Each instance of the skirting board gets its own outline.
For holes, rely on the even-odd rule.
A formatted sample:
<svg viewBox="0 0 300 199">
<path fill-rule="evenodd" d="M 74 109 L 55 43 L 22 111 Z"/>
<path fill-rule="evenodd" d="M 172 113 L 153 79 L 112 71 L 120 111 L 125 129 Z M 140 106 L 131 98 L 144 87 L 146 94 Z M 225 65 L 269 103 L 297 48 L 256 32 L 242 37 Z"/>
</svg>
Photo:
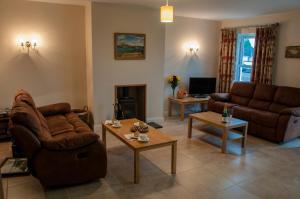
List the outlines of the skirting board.
<svg viewBox="0 0 300 199">
<path fill-rule="evenodd" d="M 150 117 L 149 119 L 148 117 L 146 122 L 155 122 L 161 124 L 164 122 L 164 117 Z M 101 124 L 95 124 L 94 127 L 94 131 L 97 132 L 101 132 L 102 130 Z"/>
</svg>

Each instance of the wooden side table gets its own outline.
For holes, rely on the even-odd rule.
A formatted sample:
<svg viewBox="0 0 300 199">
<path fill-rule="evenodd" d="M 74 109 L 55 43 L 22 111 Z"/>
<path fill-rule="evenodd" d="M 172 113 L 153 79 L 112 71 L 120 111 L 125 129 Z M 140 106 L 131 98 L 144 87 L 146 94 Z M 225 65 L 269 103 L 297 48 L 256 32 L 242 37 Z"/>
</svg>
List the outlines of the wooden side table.
<svg viewBox="0 0 300 199">
<path fill-rule="evenodd" d="M 184 120 L 185 106 L 187 105 L 191 105 L 200 104 L 201 108 L 201 110 L 205 110 L 205 106 L 207 105 L 209 98 L 210 97 L 204 98 L 200 98 L 188 97 L 181 99 L 176 98 L 172 97 L 169 97 L 168 100 L 168 115 L 169 117 L 172 116 L 172 110 L 173 104 L 177 104 L 180 105 L 180 120 L 182 121 Z"/>
</svg>

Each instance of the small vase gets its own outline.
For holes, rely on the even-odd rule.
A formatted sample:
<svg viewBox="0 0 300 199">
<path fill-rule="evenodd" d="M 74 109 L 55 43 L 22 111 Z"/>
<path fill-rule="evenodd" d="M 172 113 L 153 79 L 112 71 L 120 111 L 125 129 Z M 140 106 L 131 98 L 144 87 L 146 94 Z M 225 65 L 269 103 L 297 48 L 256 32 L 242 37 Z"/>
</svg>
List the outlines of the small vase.
<svg viewBox="0 0 300 199">
<path fill-rule="evenodd" d="M 175 88 L 172 88 L 172 93 L 174 95 L 172 95 L 174 99 L 175 95 Z"/>
</svg>

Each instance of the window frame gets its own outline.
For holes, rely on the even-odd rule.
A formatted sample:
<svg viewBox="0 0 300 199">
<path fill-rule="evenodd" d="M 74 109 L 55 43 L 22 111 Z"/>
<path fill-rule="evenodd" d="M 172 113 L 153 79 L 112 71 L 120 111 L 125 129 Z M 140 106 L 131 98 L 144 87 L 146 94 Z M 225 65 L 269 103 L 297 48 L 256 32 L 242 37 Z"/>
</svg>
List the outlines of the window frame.
<svg viewBox="0 0 300 199">
<path fill-rule="evenodd" d="M 243 63 L 243 57 L 241 57 L 239 56 L 244 54 L 245 53 L 241 51 L 245 49 L 242 46 L 244 45 L 245 39 L 250 38 L 256 37 L 256 33 L 238 33 L 237 37 L 236 52 L 235 66 L 234 81 L 243 81 L 241 80 L 240 79 L 240 69 Z M 253 63 L 252 61 L 251 70 L 252 70 Z M 250 80 L 249 83 L 251 80 L 250 78 Z"/>
</svg>

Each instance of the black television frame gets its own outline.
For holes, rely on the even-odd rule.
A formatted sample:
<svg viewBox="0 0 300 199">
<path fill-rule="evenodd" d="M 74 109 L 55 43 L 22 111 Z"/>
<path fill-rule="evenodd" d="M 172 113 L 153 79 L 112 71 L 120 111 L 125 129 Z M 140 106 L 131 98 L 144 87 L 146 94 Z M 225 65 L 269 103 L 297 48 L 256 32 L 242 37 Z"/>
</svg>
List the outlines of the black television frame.
<svg viewBox="0 0 300 199">
<path fill-rule="evenodd" d="M 189 80 L 189 95 L 195 97 L 206 97 L 210 95 L 212 93 L 216 92 L 216 77 L 190 77 Z M 214 85 L 210 86 L 205 86 L 207 87 L 205 88 L 195 88 L 195 86 L 197 79 L 198 81 L 198 83 L 205 82 L 206 82 L 206 85 L 213 83 L 212 84 Z M 194 91 L 198 89 L 199 91 L 200 92 L 196 92 Z M 191 87 L 193 86 L 194 88 Z M 200 90 L 202 89 L 203 91 Z"/>
</svg>

